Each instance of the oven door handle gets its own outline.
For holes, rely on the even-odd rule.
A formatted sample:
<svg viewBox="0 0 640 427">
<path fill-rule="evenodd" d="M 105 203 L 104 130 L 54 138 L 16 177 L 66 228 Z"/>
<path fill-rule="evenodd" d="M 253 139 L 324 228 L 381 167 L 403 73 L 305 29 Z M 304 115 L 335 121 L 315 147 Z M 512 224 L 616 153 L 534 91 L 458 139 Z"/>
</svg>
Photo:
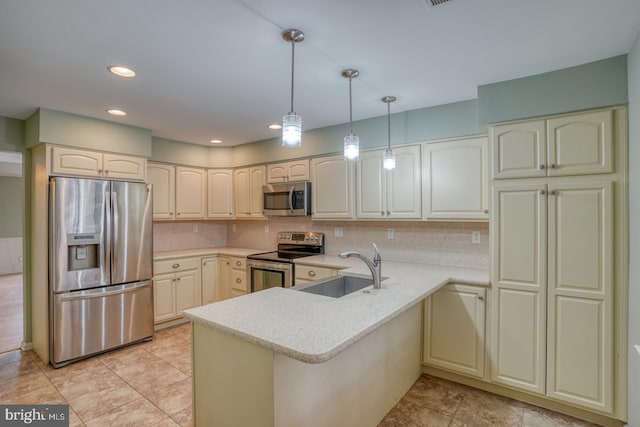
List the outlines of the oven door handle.
<svg viewBox="0 0 640 427">
<path fill-rule="evenodd" d="M 289 191 L 289 208 L 292 215 L 294 214 L 294 186 L 291 186 L 290 190 Z"/>
</svg>

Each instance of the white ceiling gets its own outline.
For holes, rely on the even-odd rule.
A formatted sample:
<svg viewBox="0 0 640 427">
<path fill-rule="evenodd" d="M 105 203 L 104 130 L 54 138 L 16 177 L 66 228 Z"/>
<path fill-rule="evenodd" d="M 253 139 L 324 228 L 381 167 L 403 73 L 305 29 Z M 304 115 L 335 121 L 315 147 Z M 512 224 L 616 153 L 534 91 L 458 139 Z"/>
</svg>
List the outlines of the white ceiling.
<svg viewBox="0 0 640 427">
<path fill-rule="evenodd" d="M 304 30 L 306 41 L 296 45 L 295 111 L 303 117 L 304 130 L 348 122 L 348 83 L 339 73 L 345 68 L 356 68 L 362 73 L 353 82 L 353 120 L 385 115 L 387 106 L 379 100 L 384 94 L 397 96 L 392 113 L 475 98 L 478 85 L 541 73 L 627 53 L 640 27 L 640 0 L 453 0 L 441 6 L 427 7 L 423 0 L 140 0 L 0 0 L 0 116 L 24 119 L 41 107 L 148 128 L 156 136 L 204 145 L 215 137 L 228 146 L 274 137 L 279 133 L 265 127 L 289 112 L 291 45 L 281 39 L 282 30 L 293 27 Z M 107 65 L 127 64 L 139 74 L 133 79 L 118 78 L 106 72 Z M 127 110 L 128 116 L 115 119 L 104 111 L 112 106 Z"/>
</svg>

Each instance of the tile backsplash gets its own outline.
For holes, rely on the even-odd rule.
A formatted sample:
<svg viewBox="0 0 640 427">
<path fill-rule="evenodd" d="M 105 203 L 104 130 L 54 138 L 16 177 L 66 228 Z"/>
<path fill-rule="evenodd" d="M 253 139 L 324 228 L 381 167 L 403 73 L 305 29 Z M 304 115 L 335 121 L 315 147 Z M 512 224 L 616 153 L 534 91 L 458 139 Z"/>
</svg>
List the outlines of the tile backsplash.
<svg viewBox="0 0 640 427">
<path fill-rule="evenodd" d="M 277 218 L 268 220 L 228 221 L 170 222 L 154 222 L 154 251 L 159 251 L 223 246 L 234 247 L 254 248 L 258 251 L 270 251 L 276 248 L 277 234 L 282 231 L 315 231 L 325 233 L 326 254 L 335 255 L 347 250 L 357 250 L 368 256 L 373 254 L 372 242 L 376 243 L 380 249 L 383 259 L 398 261 L 432 263 L 483 268 L 489 268 L 489 223 L 441 222 L 377 221 L 373 222 L 365 221 L 352 222 L 346 221 L 314 221 L 308 218 Z M 472 231 L 479 231 L 480 243 L 472 243 Z M 335 237 L 335 228 L 342 229 L 342 237 Z M 393 229 L 393 239 L 388 239 L 389 229 Z"/>
<path fill-rule="evenodd" d="M 229 223 L 227 234 L 227 245 L 235 247 L 251 247 L 264 250 L 273 250 L 276 246 L 277 233 L 281 231 L 315 231 L 325 233 L 326 254 L 335 255 L 347 250 L 357 250 L 369 256 L 373 254 L 372 242 L 376 243 L 380 249 L 383 259 L 398 261 L 420 262 L 483 268 L 489 268 L 489 223 L 402 221 L 403 222 L 381 221 L 372 222 L 364 221 L 353 222 L 343 221 L 313 221 L 307 218 L 284 218 L 265 221 L 234 221 Z M 480 243 L 472 243 L 472 231 L 479 231 Z M 335 228 L 342 228 L 342 237 L 334 237 Z M 394 239 L 388 239 L 389 229 L 393 229 Z"/>
<path fill-rule="evenodd" d="M 226 246 L 227 240 L 227 223 L 220 221 L 202 221 L 198 222 L 153 222 L 154 252 L 158 252 L 170 250 L 190 249 L 208 247 Z"/>
</svg>

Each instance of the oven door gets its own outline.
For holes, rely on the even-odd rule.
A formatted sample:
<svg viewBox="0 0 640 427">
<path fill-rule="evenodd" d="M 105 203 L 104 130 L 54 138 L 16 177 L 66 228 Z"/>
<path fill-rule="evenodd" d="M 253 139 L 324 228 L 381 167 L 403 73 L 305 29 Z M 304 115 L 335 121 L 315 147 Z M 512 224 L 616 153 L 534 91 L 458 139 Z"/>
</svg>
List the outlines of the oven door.
<svg viewBox="0 0 640 427">
<path fill-rule="evenodd" d="M 251 287 L 251 292 L 255 292 L 273 287 L 292 287 L 292 278 L 293 264 L 289 263 L 282 263 L 270 261 L 247 259 L 247 271 L 248 281 Z"/>
</svg>

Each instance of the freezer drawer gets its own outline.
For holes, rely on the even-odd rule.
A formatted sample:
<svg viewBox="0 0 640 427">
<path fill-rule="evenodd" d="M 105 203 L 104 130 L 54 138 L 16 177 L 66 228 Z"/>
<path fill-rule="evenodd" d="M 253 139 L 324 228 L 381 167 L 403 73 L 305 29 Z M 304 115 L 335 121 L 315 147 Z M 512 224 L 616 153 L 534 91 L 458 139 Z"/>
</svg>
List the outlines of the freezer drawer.
<svg viewBox="0 0 640 427">
<path fill-rule="evenodd" d="M 153 298 L 151 280 L 129 284 L 105 287 L 91 290 L 72 292 L 54 295 L 52 305 L 51 362 L 56 367 L 62 366 L 75 359 L 87 356 L 151 337 L 153 333 Z"/>
</svg>

